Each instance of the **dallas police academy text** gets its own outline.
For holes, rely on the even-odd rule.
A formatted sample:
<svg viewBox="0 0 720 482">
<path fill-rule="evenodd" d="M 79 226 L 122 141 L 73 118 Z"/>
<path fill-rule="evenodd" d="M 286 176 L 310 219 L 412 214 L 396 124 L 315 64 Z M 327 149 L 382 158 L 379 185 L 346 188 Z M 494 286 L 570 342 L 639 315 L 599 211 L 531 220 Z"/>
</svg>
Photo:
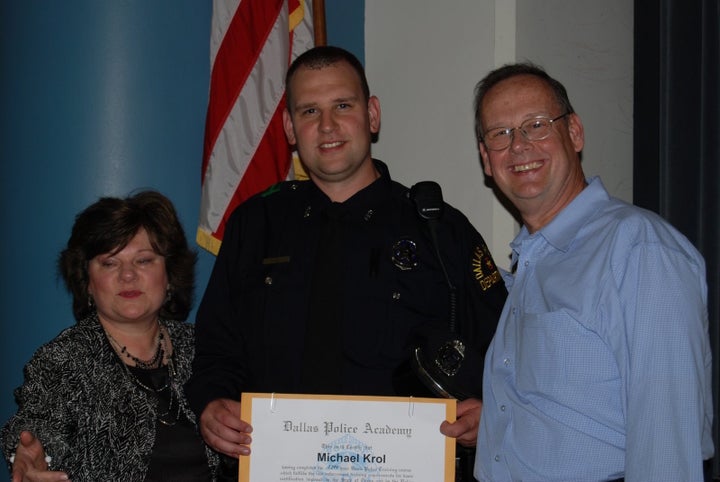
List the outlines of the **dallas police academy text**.
<svg viewBox="0 0 720 482">
<path fill-rule="evenodd" d="M 368 422 L 360 426 L 349 425 L 345 423 L 340 423 L 329 421 L 322 422 L 321 426 L 289 420 L 282 421 L 284 431 L 289 432 L 300 432 L 313 433 L 324 432 L 325 435 L 350 434 L 362 434 L 383 435 L 412 437 L 412 428 L 402 427 L 392 427 L 388 425 L 374 425 Z"/>
</svg>

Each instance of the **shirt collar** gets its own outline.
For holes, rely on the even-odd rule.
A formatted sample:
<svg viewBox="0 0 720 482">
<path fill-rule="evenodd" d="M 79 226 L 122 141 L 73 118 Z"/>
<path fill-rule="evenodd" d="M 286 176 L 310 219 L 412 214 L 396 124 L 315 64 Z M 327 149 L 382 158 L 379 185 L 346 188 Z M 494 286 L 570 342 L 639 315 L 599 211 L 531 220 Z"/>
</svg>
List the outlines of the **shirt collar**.
<svg viewBox="0 0 720 482">
<path fill-rule="evenodd" d="M 588 185 L 562 210 L 545 226 L 531 235 L 524 225 L 520 232 L 510 245 L 516 252 L 524 240 L 537 236 L 542 236 L 550 245 L 561 251 L 567 251 L 570 245 L 584 224 L 600 209 L 600 205 L 608 201 L 610 196 L 598 176 L 587 179 Z"/>
</svg>

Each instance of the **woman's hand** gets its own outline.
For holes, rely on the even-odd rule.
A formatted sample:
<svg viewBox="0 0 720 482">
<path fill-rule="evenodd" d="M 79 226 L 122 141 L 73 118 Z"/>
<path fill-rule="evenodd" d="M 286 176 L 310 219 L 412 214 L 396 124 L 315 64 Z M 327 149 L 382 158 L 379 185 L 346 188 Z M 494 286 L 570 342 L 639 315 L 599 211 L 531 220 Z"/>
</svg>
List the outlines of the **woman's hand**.
<svg viewBox="0 0 720 482">
<path fill-rule="evenodd" d="M 39 482 L 68 481 L 69 479 L 66 473 L 58 471 L 49 471 L 44 450 L 39 440 L 31 433 L 24 430 L 21 434 L 12 465 L 12 482 Z"/>
</svg>

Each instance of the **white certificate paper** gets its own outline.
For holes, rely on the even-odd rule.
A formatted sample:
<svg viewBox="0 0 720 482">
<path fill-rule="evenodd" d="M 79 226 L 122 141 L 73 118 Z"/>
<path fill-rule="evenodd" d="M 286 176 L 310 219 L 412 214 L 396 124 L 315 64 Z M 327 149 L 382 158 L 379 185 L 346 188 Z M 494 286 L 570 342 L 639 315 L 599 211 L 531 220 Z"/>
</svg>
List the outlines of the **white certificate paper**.
<svg viewBox="0 0 720 482">
<path fill-rule="evenodd" d="M 400 397 L 383 397 L 242 393 L 241 418 L 253 425 L 251 455 L 240 457 L 239 482 L 299 481 L 306 482 L 452 482 L 454 478 L 455 440 L 440 434 L 439 427 L 443 420 L 454 421 L 456 417 L 456 401 L 447 399 Z"/>
</svg>

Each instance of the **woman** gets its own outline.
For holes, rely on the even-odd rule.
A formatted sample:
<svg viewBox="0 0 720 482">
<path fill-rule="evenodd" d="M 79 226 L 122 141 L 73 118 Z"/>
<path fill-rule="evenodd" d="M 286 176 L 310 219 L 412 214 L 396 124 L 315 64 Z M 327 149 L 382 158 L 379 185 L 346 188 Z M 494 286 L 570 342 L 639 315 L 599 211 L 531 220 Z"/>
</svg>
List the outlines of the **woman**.
<svg viewBox="0 0 720 482">
<path fill-rule="evenodd" d="M 66 476 L 73 480 L 180 481 L 213 480 L 217 456 L 203 444 L 183 392 L 183 385 L 189 377 L 194 350 L 194 326 L 183 321 L 191 309 L 196 255 L 190 248 L 171 202 L 158 192 L 146 191 L 124 199 L 105 197 L 77 215 L 67 247 L 61 252 L 58 264 L 61 275 L 73 299 L 73 311 L 77 322 L 37 351 L 25 368 L 25 382 L 15 393 L 19 409 L 2 430 L 3 449 L 17 480 L 31 480 L 38 475 L 50 478 L 49 469 L 59 481 Z"/>
</svg>

